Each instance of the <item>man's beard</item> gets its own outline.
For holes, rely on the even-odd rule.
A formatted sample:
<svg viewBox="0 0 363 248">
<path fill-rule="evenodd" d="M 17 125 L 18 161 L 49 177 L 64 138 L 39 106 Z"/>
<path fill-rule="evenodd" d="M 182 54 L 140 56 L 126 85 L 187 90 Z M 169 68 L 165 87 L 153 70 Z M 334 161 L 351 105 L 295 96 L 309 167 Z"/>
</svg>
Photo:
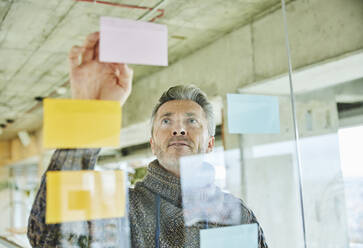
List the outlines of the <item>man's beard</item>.
<svg viewBox="0 0 363 248">
<path fill-rule="evenodd" d="M 158 160 L 160 165 L 166 169 L 168 171 L 178 176 L 180 175 L 180 157 L 184 156 L 188 156 L 204 152 L 206 152 L 206 148 L 203 146 L 204 147 L 200 147 L 195 151 L 191 150 L 189 154 L 185 154 L 181 155 L 173 154 L 171 155 L 166 152 L 168 151 L 163 151 L 159 144 L 155 144 L 154 152 Z"/>
<path fill-rule="evenodd" d="M 180 171 L 179 166 L 179 157 L 175 155 L 173 156 L 171 156 L 165 152 L 159 147 L 161 146 L 156 146 L 155 152 L 159 162 L 159 164 L 167 170 L 171 172 L 176 175 L 179 175 Z"/>
</svg>

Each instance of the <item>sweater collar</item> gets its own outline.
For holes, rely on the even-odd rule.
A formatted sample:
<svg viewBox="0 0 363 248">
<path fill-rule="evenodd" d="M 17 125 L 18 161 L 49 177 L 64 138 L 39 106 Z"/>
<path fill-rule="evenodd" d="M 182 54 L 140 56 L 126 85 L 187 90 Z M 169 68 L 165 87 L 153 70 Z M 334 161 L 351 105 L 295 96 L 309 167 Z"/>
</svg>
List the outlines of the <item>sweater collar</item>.
<svg viewBox="0 0 363 248">
<path fill-rule="evenodd" d="M 153 192 L 158 194 L 165 199 L 181 207 L 181 189 L 180 178 L 172 174 L 162 167 L 159 163 L 157 159 L 153 161 L 148 165 L 148 171 L 142 183 Z"/>
</svg>

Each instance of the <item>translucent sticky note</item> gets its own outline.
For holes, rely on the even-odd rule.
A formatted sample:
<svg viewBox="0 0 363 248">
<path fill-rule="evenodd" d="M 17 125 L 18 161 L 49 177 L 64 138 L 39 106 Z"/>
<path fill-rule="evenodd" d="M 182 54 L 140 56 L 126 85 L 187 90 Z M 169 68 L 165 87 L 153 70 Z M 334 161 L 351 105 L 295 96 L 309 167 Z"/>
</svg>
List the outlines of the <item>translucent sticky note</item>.
<svg viewBox="0 0 363 248">
<path fill-rule="evenodd" d="M 279 133 L 280 131 L 279 104 L 278 97 L 274 96 L 255 95 L 239 94 L 227 94 L 228 116 L 228 127 L 230 133 L 251 134 L 258 134 Z"/>
<path fill-rule="evenodd" d="M 55 99 L 44 99 L 43 140 L 44 148 L 86 148 L 109 147 L 115 147 L 119 146 L 120 140 L 121 116 L 121 107 L 119 102 L 115 101 L 87 100 Z"/>
<path fill-rule="evenodd" d="M 74 221 L 81 221 L 105 218 L 112 218 L 123 217 L 125 214 L 125 180 L 123 171 L 49 171 L 46 175 L 47 190 L 46 195 L 47 204 L 46 207 L 46 224 Z"/>
<path fill-rule="evenodd" d="M 246 225 L 241 225 L 226 227 L 218 228 L 204 229 L 200 231 L 200 248 L 218 248 L 222 247 L 235 248 L 258 248 L 258 237 L 257 224 L 244 224 Z"/>
<path fill-rule="evenodd" d="M 186 226 L 191 226 L 199 222 L 215 223 L 225 225 L 241 224 L 241 201 L 230 193 L 226 183 L 234 181 L 232 176 L 228 171 L 239 164 L 225 163 L 225 153 L 223 151 L 186 156 L 180 158 L 180 176 L 182 193 L 183 215 Z M 240 188 L 242 187 L 238 184 L 233 186 Z M 237 174 L 234 174 L 235 177 L 241 177 Z"/>
<path fill-rule="evenodd" d="M 123 19 L 107 17 L 101 17 L 100 22 L 100 60 L 104 62 L 111 62 L 137 64 L 167 66 L 168 64 L 168 41 L 167 26 L 165 25 L 146 22 Z"/>
</svg>

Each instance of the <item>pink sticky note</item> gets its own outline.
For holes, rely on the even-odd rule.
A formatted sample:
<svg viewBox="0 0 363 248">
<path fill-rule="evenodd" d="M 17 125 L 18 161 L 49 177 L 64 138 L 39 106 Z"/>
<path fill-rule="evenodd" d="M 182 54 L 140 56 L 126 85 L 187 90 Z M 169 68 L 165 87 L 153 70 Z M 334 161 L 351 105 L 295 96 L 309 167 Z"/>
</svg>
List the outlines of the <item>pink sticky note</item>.
<svg viewBox="0 0 363 248">
<path fill-rule="evenodd" d="M 100 22 L 100 60 L 103 62 L 109 62 L 135 64 L 168 66 L 167 26 L 153 23 L 116 18 L 106 17 L 101 17 Z"/>
</svg>

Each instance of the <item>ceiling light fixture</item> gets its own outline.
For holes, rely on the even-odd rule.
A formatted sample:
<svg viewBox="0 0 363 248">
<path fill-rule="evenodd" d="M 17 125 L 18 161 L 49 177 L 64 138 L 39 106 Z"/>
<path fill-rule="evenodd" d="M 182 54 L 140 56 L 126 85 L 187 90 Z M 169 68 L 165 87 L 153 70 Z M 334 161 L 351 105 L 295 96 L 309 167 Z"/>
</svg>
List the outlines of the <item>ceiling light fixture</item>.
<svg viewBox="0 0 363 248">
<path fill-rule="evenodd" d="M 20 140 L 24 147 L 25 145 L 25 147 L 28 146 L 30 143 L 30 137 L 28 133 L 29 132 L 24 131 L 20 131 L 19 133 L 18 131 L 18 136 Z"/>
<path fill-rule="evenodd" d="M 64 95 L 67 91 L 68 90 L 64 87 L 61 87 L 56 90 L 57 94 L 62 95 Z"/>
</svg>

